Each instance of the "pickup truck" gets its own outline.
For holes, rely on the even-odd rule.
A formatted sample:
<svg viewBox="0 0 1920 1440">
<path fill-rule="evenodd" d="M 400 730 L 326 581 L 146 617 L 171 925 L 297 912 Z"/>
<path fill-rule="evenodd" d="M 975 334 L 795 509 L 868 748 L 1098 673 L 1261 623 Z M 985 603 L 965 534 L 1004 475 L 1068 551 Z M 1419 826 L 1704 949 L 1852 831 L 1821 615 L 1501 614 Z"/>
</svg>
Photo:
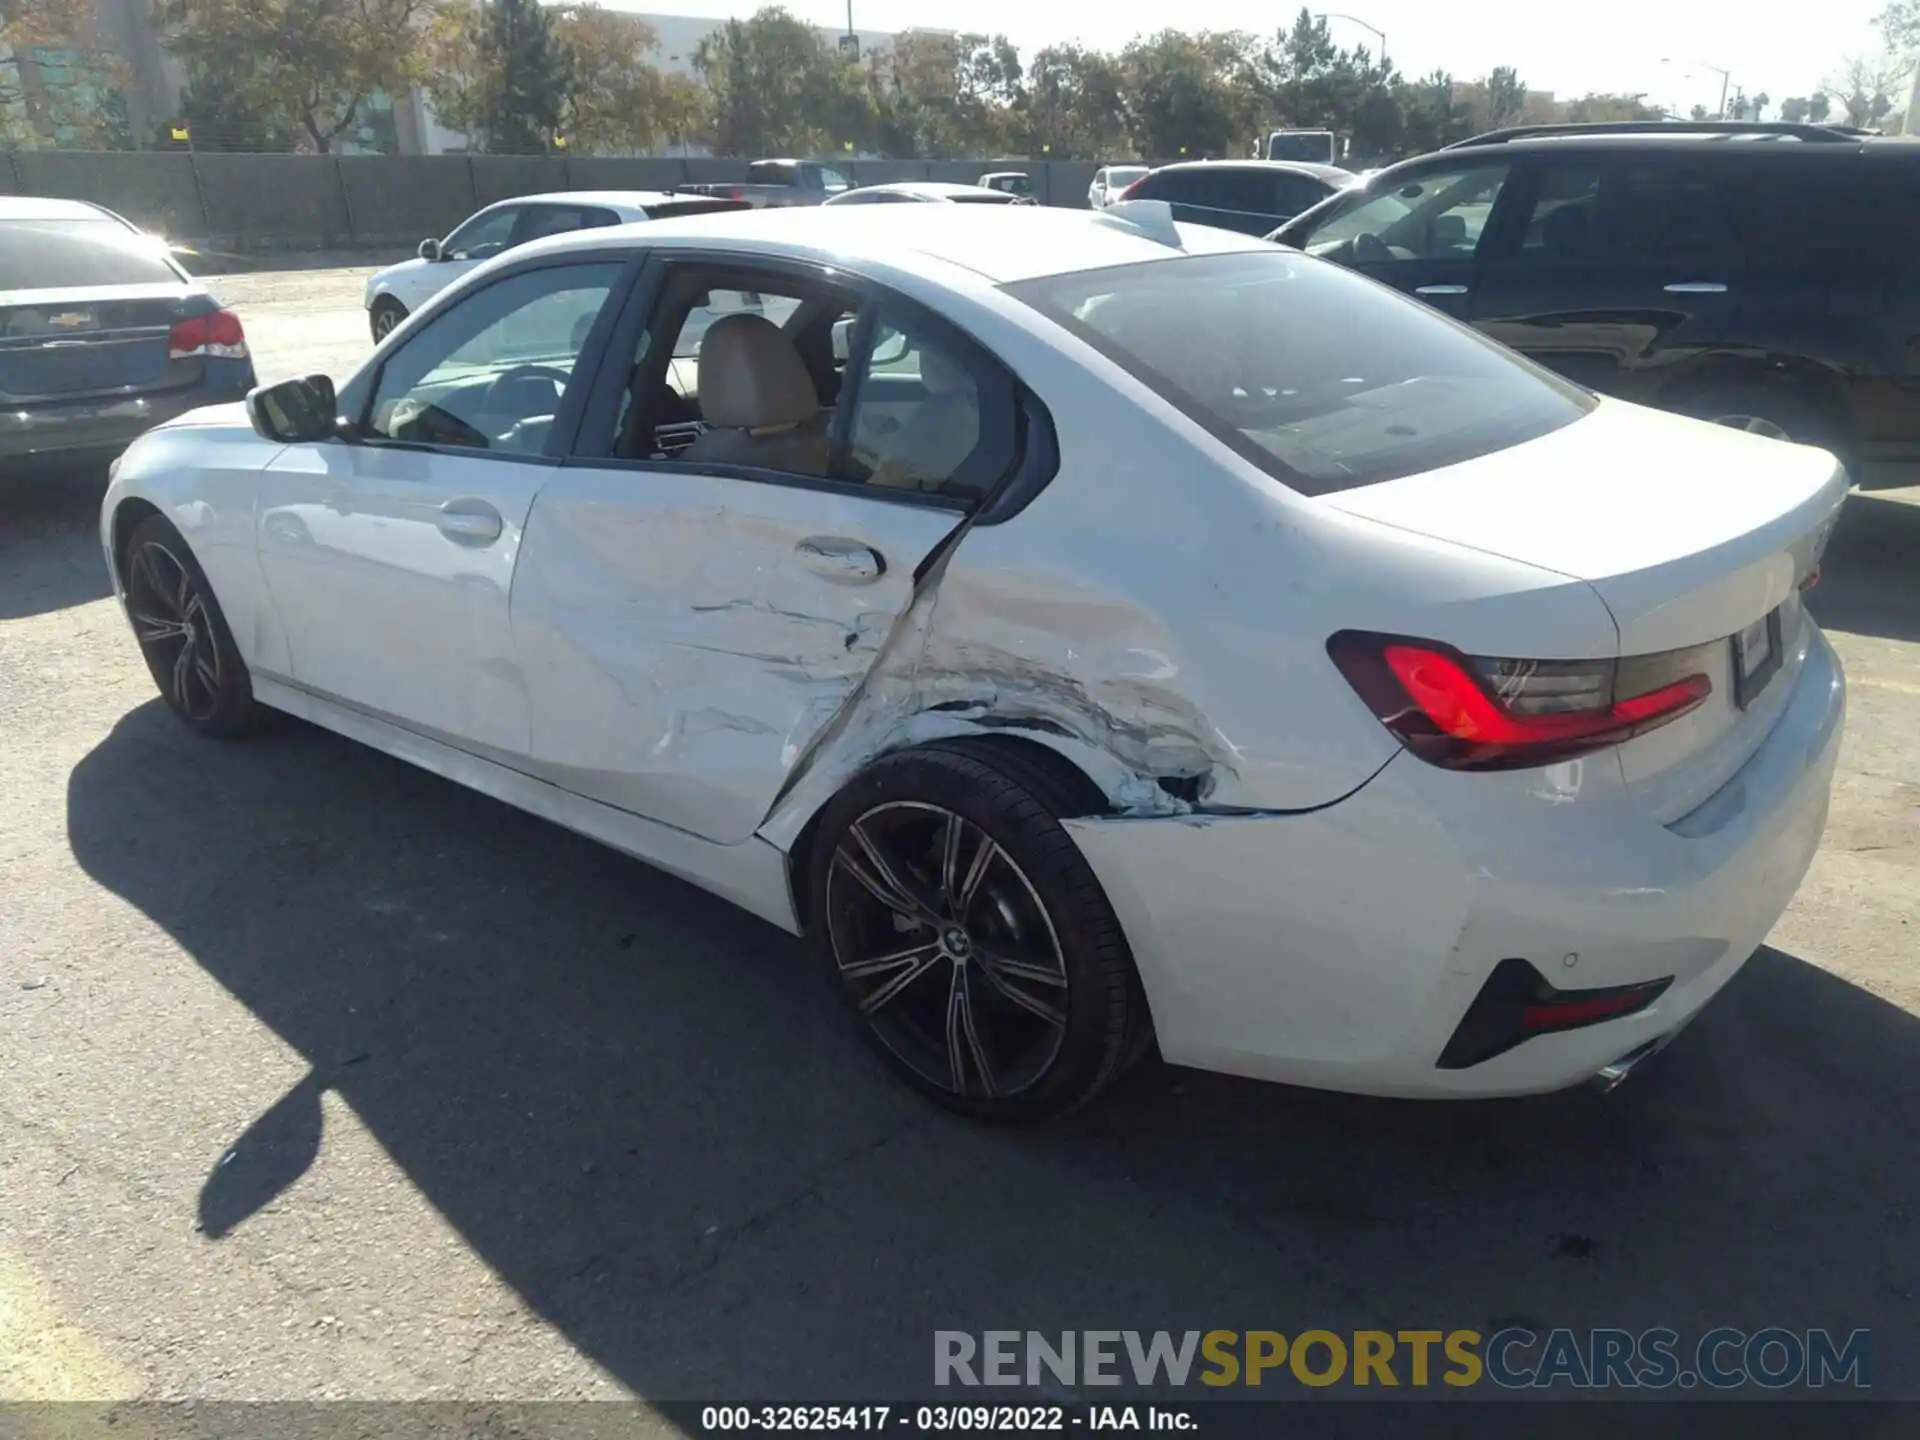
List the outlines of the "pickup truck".
<svg viewBox="0 0 1920 1440">
<path fill-rule="evenodd" d="M 841 172 L 817 162 L 781 159 L 756 161 L 749 165 L 745 182 L 683 185 L 676 187 L 676 193 L 700 195 L 722 199 L 744 201 L 756 208 L 777 208 L 822 205 L 827 199 L 854 187 Z"/>
</svg>

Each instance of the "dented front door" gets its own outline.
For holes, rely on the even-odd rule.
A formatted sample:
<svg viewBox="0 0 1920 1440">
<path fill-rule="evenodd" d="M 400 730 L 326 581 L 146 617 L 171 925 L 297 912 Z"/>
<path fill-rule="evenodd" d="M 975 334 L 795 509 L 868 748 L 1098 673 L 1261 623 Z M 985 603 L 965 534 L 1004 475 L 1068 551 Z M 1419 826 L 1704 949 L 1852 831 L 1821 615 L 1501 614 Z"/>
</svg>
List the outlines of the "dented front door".
<svg viewBox="0 0 1920 1440">
<path fill-rule="evenodd" d="M 512 599 L 514 635 L 532 702 L 532 762 L 543 778 L 579 794 L 722 843 L 745 841 L 763 820 L 797 760 L 865 678 L 913 597 L 915 569 L 962 518 L 956 511 L 923 504 L 679 470 L 573 466 L 562 469 L 543 491 L 526 528 Z"/>
</svg>

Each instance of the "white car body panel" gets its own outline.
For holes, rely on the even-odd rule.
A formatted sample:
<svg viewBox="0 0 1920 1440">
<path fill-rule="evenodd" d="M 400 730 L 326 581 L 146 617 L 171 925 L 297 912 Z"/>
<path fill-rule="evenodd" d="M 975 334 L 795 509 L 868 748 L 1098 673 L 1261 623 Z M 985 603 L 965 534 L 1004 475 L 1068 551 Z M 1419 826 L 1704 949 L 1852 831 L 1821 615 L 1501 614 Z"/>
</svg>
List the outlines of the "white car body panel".
<svg viewBox="0 0 1920 1440">
<path fill-rule="evenodd" d="M 576 467 L 559 472 L 543 492 L 530 523 L 513 602 L 514 631 L 534 701 L 532 757 L 538 772 L 571 790 L 726 844 L 747 840 L 765 819 L 793 767 L 864 679 L 913 597 L 914 570 L 962 518 L 952 511 L 789 488 L 715 475 Z M 869 577 L 860 566 L 867 556 L 879 556 L 882 573 Z"/>
<path fill-rule="evenodd" d="M 484 262 L 477 260 L 453 260 L 431 261 L 418 256 L 378 271 L 368 280 L 365 304 L 369 309 L 380 296 L 390 296 L 400 302 L 410 314 Z"/>
<path fill-rule="evenodd" d="M 311 691 L 350 699 L 405 724 L 468 742 L 488 752 L 525 756 L 531 732 L 527 694 L 512 636 L 508 605 L 526 515 L 555 467 L 533 461 L 436 454 L 400 446 L 290 445 L 258 479 L 258 566 L 285 626 L 291 653 L 289 678 Z M 483 546 L 441 528 L 449 512 L 499 517 L 499 539 Z"/>
<path fill-rule="evenodd" d="M 964 525 L 956 512 L 678 471 L 540 465 L 320 443 L 291 460 L 238 424 L 169 426 L 137 442 L 120 465 L 103 507 L 103 542 L 130 498 L 173 516 L 206 567 L 264 700 L 617 846 L 797 931 L 786 857 L 821 806 L 878 756 L 943 735 L 1015 735 L 1070 759 L 1105 797 L 1109 814 L 1066 821 L 1126 929 L 1167 1059 L 1266 1078 L 1389 1094 L 1502 1094 L 1561 1087 L 1678 1028 L 1734 973 L 1784 908 L 1817 845 L 1845 707 L 1839 665 L 1796 599 L 1846 485 L 1831 457 L 1611 403 L 1533 442 L 1443 470 L 1312 499 L 1281 484 L 1114 363 L 998 287 L 1003 280 L 1154 259 L 1164 249 L 1113 217 L 900 206 L 850 218 L 831 209 L 657 223 L 646 242 L 832 265 L 931 306 L 990 351 L 1044 401 L 1060 440 L 1058 472 L 1020 513 L 997 525 Z M 1408 754 L 1333 668 L 1325 642 L 1340 629 L 1423 635 L 1484 656 L 1600 659 L 1726 638 L 1778 605 L 1789 651 L 1775 681 L 1745 712 L 1713 707 L 1626 745 L 1546 768 L 1484 774 L 1444 771 Z M 1570 988 L 1675 978 L 1655 1005 L 1632 1018 L 1533 1040 L 1468 1070 L 1436 1070 L 1435 1055 L 1494 964 L 1530 956 Z M 436 528 L 435 505 L 482 496 L 507 522 L 497 546 L 469 557 Z M 536 242 L 489 265 L 631 237 L 602 231 Z M 1189 253 L 1266 248 L 1225 232 L 1182 227 Z M 880 578 L 834 572 L 847 541 L 885 554 Z M 292 518 L 327 555 L 325 573 L 301 573 Z M 326 488 L 355 473 L 344 514 Z"/>
</svg>

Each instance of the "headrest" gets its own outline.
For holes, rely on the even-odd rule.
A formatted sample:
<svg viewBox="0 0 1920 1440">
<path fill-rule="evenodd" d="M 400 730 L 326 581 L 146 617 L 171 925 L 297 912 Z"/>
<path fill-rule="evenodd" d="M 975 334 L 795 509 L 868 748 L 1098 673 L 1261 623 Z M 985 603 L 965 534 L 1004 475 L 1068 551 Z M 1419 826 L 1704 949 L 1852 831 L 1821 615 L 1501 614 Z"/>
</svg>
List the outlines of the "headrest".
<svg viewBox="0 0 1920 1440">
<path fill-rule="evenodd" d="M 972 395 L 976 388 L 970 374 L 936 345 L 923 344 L 919 350 L 919 368 L 922 385 L 931 395 Z"/>
<path fill-rule="evenodd" d="M 698 358 L 698 397 L 703 419 L 708 425 L 730 429 L 754 429 L 790 425 L 813 418 L 820 410 L 815 386 L 793 342 L 774 324 L 758 314 L 733 314 L 715 321 L 702 336 Z"/>
</svg>

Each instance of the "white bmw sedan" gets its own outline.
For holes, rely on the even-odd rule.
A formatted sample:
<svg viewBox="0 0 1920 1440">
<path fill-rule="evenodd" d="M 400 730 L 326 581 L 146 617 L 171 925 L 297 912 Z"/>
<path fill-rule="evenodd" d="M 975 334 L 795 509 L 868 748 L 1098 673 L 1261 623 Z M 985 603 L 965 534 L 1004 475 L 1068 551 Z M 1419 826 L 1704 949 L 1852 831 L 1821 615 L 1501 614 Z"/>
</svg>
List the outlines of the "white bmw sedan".
<svg viewBox="0 0 1920 1440">
<path fill-rule="evenodd" d="M 275 710 L 303 717 L 616 846 L 811 939 L 858 1025 L 900 1075 L 946 1106 L 980 1117 L 1026 1118 L 1083 1103 L 1152 1046 L 1171 1062 L 1320 1087 L 1409 1097 L 1521 1094 L 1617 1075 L 1675 1035 L 1741 967 L 1787 905 L 1820 839 L 1844 714 L 1841 668 L 1802 604 L 1848 481 L 1832 456 L 1594 397 L 1387 288 L 1313 258 L 1129 204 L 1101 215 L 902 205 L 882 214 L 720 215 L 551 238 L 501 256 L 437 298 L 344 384 L 293 381 L 151 431 L 124 455 L 105 500 L 100 537 L 139 646 L 167 704 L 203 735 L 238 736 Z"/>
</svg>

